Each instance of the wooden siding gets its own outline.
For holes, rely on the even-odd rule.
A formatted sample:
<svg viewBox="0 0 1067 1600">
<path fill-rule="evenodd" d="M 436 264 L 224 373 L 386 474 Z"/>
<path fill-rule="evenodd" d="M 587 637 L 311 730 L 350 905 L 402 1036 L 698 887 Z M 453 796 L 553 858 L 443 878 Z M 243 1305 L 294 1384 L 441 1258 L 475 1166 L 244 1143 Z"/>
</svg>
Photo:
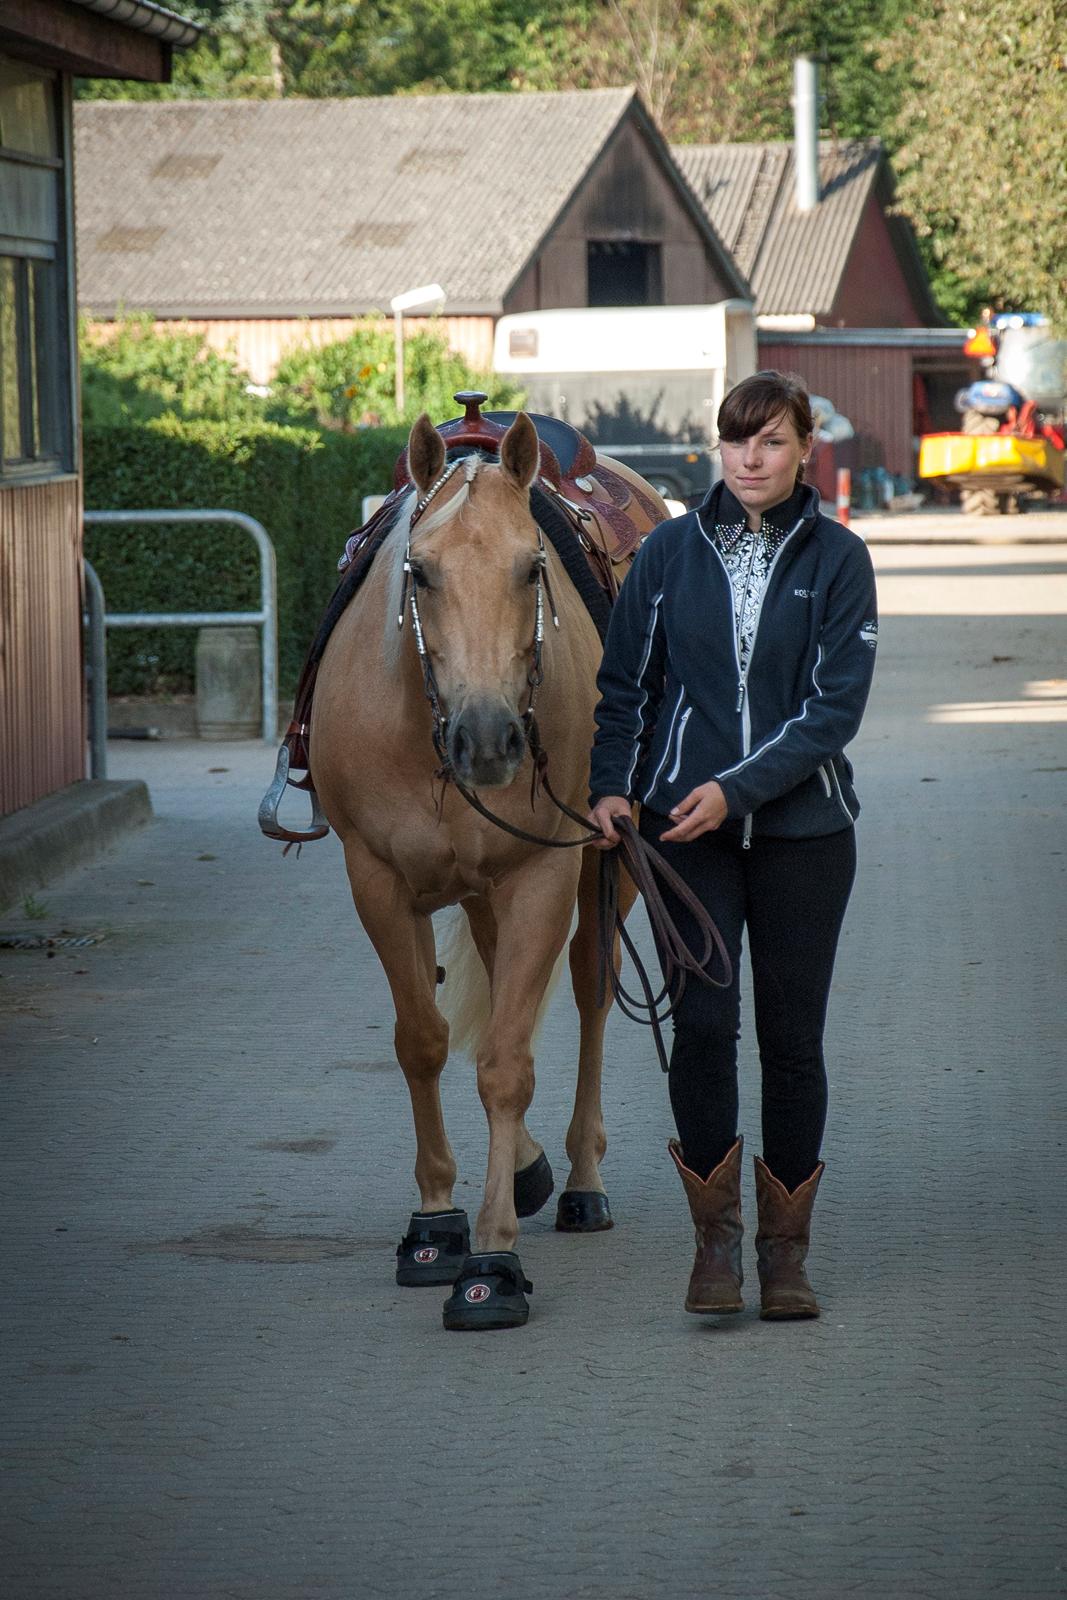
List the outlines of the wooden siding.
<svg viewBox="0 0 1067 1600">
<path fill-rule="evenodd" d="M 584 306 L 588 303 L 587 249 L 590 239 L 658 243 L 661 248 L 663 303 L 668 305 L 709 304 L 730 297 L 736 289 L 720 275 L 705 238 L 684 203 L 676 185 L 656 161 L 646 141 L 631 121 L 621 125 L 538 253 L 508 293 L 504 312 Z"/>
<path fill-rule="evenodd" d="M 255 384 L 269 384 L 283 356 L 292 349 L 308 343 L 318 346 L 349 337 L 353 330 L 370 324 L 355 318 L 315 318 L 301 319 L 267 318 L 263 319 L 200 319 L 175 322 L 160 320 L 154 324 L 158 331 L 184 329 L 204 334 L 208 346 L 222 353 L 233 352 L 240 366 Z M 404 328 L 407 336 L 432 325 L 442 332 L 450 348 L 465 359 L 476 371 L 489 372 L 492 366 L 494 319 L 488 316 L 425 318 L 404 316 Z M 94 330 L 106 334 L 109 323 L 98 321 L 91 324 Z"/>
<path fill-rule="evenodd" d="M 38 484 L 0 487 L 0 816 L 20 809 L 86 775 L 80 598 L 81 538 L 80 481 L 74 476 Z"/>
<path fill-rule="evenodd" d="M 892 473 L 914 477 L 912 352 L 906 348 L 879 346 L 818 346 L 775 342 L 773 336 L 757 340 L 760 368 L 772 368 L 801 375 L 811 392 L 829 398 L 855 429 L 856 470 L 881 465 Z"/>
<path fill-rule="evenodd" d="M 901 265 L 882 205 L 873 193 L 868 199 L 843 272 L 830 316 L 825 319 L 829 326 L 850 327 L 922 327 L 925 317 L 917 305 Z"/>
</svg>

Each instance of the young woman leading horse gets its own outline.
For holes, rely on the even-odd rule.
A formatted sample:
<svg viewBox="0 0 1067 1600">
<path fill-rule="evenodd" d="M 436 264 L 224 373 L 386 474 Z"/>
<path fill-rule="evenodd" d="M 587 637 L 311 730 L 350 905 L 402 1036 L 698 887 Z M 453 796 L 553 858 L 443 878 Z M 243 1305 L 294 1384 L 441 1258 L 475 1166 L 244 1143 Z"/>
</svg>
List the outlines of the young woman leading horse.
<svg viewBox="0 0 1067 1600">
<path fill-rule="evenodd" d="M 409 436 L 408 471 L 415 488 L 328 641 L 316 681 L 310 739 L 314 783 L 326 816 L 342 841 L 355 907 L 387 974 L 396 1012 L 395 1049 L 410 1092 L 417 1142 L 415 1173 L 421 1200 L 399 1252 L 399 1283 L 453 1283 L 444 1325 L 461 1329 L 510 1326 L 526 1321 L 528 1287 L 516 1252 L 517 1216 L 539 1210 L 553 1189 L 550 1167 L 524 1120 L 535 1088 L 532 1036 L 555 965 L 569 936 L 576 899 L 580 915 L 570 946 L 571 978 L 581 1026 L 577 1094 L 566 1145 L 571 1164 L 558 1225 L 579 1231 L 612 1225 L 598 1165 L 607 1147 L 599 1097 L 605 1005 L 598 1003 L 594 853 L 587 849 L 551 848 L 514 836 L 472 807 L 453 783 L 440 781 L 444 765 L 504 823 L 528 835 L 559 840 L 580 833 L 534 781 L 525 716 L 535 695 L 540 742 L 551 758 L 551 789 L 571 809 L 584 806 L 601 642 L 589 612 L 530 512 L 530 490 L 540 471 L 539 443 L 534 425 L 520 413 L 500 442 L 498 461 L 474 452 L 446 466 L 446 442 L 425 416 Z M 443 1121 L 438 1082 L 449 1050 L 449 1027 L 437 1003 L 438 966 L 431 914 L 458 903 L 488 981 L 489 1005 L 477 1043 L 477 1083 L 489 1126 L 488 1171 L 471 1254 L 466 1217 L 453 1199 L 456 1166 Z"/>
</svg>

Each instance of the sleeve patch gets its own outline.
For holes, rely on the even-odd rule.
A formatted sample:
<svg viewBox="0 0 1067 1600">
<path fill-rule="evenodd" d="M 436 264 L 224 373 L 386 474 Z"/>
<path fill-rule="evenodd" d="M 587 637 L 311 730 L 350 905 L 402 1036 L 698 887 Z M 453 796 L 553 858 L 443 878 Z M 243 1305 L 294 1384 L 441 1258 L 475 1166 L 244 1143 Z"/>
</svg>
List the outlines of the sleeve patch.
<svg viewBox="0 0 1067 1600">
<path fill-rule="evenodd" d="M 863 623 L 859 631 L 859 638 L 872 650 L 876 648 L 878 639 L 878 625 L 876 620 L 868 620 Z"/>
</svg>

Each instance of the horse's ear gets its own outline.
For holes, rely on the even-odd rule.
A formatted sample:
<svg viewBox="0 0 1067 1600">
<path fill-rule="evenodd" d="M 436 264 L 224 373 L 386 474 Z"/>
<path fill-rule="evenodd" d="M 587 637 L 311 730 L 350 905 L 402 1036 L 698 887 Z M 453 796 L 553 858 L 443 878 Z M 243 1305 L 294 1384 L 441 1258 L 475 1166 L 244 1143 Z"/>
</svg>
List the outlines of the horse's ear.
<svg viewBox="0 0 1067 1600">
<path fill-rule="evenodd" d="M 521 490 L 527 490 L 536 478 L 540 464 L 538 437 L 534 425 L 526 413 L 520 411 L 501 442 L 499 457 L 504 472 Z"/>
<path fill-rule="evenodd" d="M 412 428 L 408 443 L 408 469 L 413 481 L 420 493 L 425 493 L 441 474 L 445 465 L 445 448 L 444 441 L 426 413 L 421 413 Z"/>
</svg>

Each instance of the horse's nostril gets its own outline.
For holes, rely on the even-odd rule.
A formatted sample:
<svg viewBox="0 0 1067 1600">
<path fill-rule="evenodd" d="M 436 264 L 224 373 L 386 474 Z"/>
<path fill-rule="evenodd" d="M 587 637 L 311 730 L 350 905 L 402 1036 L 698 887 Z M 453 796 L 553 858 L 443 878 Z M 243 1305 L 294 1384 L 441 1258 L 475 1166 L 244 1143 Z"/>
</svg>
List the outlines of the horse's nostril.
<svg viewBox="0 0 1067 1600">
<path fill-rule="evenodd" d="M 517 762 L 521 760 L 524 752 L 524 737 L 520 724 L 513 720 L 507 728 L 503 749 L 503 753 L 508 760 Z"/>
<path fill-rule="evenodd" d="M 452 742 L 452 758 L 454 764 L 462 776 L 469 777 L 471 769 L 471 759 L 473 752 L 473 742 L 469 733 L 461 723 L 454 730 Z"/>
</svg>

